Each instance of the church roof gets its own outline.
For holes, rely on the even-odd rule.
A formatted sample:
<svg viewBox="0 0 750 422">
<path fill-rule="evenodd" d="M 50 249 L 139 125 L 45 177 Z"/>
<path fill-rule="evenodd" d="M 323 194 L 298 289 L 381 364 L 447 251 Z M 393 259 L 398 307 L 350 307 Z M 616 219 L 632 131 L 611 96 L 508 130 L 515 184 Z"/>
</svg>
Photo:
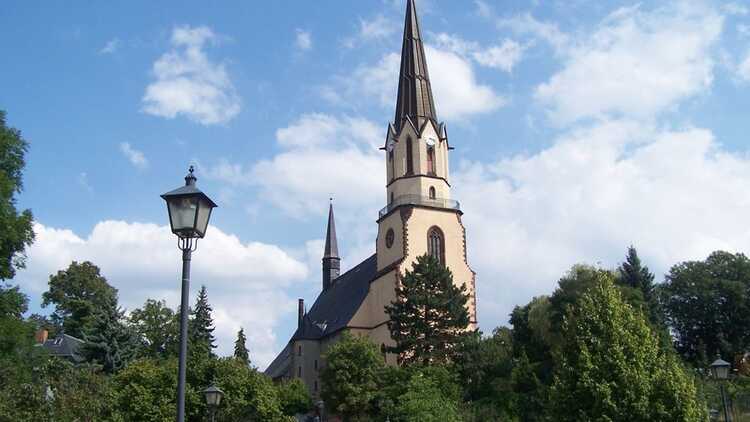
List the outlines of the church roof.
<svg viewBox="0 0 750 422">
<path fill-rule="evenodd" d="M 366 297 L 369 290 L 369 284 L 375 277 L 377 273 L 377 262 L 376 255 L 374 254 L 361 263 L 335 279 L 332 286 L 326 290 L 321 292 L 310 310 L 305 314 L 302 324 L 293 335 L 292 340 L 319 339 L 329 335 L 345 327 L 349 322 L 361 305 Z"/>
<path fill-rule="evenodd" d="M 420 125 L 426 118 L 437 122 L 437 118 L 427 66 L 418 18 L 413 0 L 407 0 L 407 7 L 405 21 L 396 108 L 394 123 L 399 130 L 405 118 L 409 117 L 415 124 Z"/>
</svg>

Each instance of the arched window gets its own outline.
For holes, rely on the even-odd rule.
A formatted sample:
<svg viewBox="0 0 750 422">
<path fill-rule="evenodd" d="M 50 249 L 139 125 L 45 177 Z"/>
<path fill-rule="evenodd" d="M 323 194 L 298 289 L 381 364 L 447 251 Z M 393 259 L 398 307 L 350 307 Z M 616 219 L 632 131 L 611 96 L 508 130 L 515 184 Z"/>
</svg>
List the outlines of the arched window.
<svg viewBox="0 0 750 422">
<path fill-rule="evenodd" d="M 436 199 L 436 192 L 435 188 L 431 186 L 429 189 L 429 199 Z"/>
<path fill-rule="evenodd" d="M 444 265 L 444 239 L 442 231 L 437 227 L 432 227 L 428 232 L 428 254 L 436 258 L 440 263 Z"/>
<path fill-rule="evenodd" d="M 413 148 L 412 144 L 413 142 L 411 138 L 407 138 L 406 149 L 406 174 L 408 175 L 413 174 L 413 151 L 412 153 Z"/>
<path fill-rule="evenodd" d="M 435 169 L 435 148 L 432 146 L 428 146 L 427 149 L 427 171 L 428 175 L 434 175 L 436 174 Z"/>
</svg>

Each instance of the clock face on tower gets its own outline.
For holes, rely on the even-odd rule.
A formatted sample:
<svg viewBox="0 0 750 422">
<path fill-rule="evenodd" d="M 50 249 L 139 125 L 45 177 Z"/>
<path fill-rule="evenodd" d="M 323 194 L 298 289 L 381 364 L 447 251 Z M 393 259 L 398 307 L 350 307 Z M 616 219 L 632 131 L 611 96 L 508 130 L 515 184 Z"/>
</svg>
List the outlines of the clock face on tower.
<svg viewBox="0 0 750 422">
<path fill-rule="evenodd" d="M 386 241 L 386 246 L 387 248 L 391 248 L 393 244 L 395 235 L 393 229 L 389 228 L 386 234 L 385 243 Z"/>
</svg>

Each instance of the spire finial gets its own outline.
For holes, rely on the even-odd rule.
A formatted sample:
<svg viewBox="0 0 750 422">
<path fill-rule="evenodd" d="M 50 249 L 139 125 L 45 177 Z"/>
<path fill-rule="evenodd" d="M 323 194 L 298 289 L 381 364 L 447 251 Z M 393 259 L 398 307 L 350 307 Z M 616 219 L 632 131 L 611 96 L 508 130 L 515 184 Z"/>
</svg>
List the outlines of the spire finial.
<svg viewBox="0 0 750 422">
<path fill-rule="evenodd" d="M 403 38 L 401 62 L 395 120 L 396 129 L 400 129 L 403 119 L 409 116 L 415 124 L 420 124 L 419 120 L 429 119 L 433 120 L 437 119 L 425 56 L 421 33 L 415 5 L 413 0 L 407 0 L 407 4 Z"/>
<path fill-rule="evenodd" d="M 186 186 L 189 186 L 194 185 L 197 180 L 196 176 L 194 174 L 194 170 L 195 170 L 193 165 L 189 165 L 189 172 L 187 176 L 185 178 Z"/>
</svg>

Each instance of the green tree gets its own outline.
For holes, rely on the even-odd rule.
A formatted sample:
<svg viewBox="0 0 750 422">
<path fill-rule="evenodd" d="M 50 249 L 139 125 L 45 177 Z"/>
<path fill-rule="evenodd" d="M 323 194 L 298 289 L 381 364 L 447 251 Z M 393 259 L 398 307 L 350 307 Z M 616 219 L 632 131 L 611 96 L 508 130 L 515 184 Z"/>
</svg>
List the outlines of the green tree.
<svg viewBox="0 0 750 422">
<path fill-rule="evenodd" d="M 482 420 L 506 420 L 513 411 L 513 393 L 511 379 L 511 373 L 514 365 L 513 348 L 510 329 L 504 327 L 495 329 L 492 336 L 485 338 L 478 332 L 468 337 L 459 350 L 455 364 L 456 369 L 464 389 L 464 400 L 472 403 L 473 413 L 478 413 L 477 418 L 483 415 Z"/>
<path fill-rule="evenodd" d="M 408 364 L 415 363 L 425 364 L 446 363 L 452 361 L 460 344 L 469 333 L 467 329 L 470 321 L 467 307 L 468 297 L 465 284 L 459 287 L 454 284 L 452 273 L 435 258 L 428 255 L 418 257 L 411 271 L 406 271 L 401 283 L 396 289 L 396 300 L 386 307 L 386 312 L 389 316 L 388 327 L 396 345 L 387 350 L 398 354 L 400 363 Z"/>
<path fill-rule="evenodd" d="M 162 358 L 171 354 L 176 355 L 176 347 L 179 340 L 179 323 L 174 311 L 167 306 L 165 301 L 159 301 L 152 299 L 148 299 L 144 304 L 142 308 L 137 308 L 130 313 L 129 320 L 130 324 L 137 335 L 142 345 L 141 350 L 141 355 L 156 358 Z"/>
<path fill-rule="evenodd" d="M 191 353 L 200 353 L 207 354 L 212 357 L 214 356 L 213 349 L 216 348 L 215 342 L 213 321 L 211 313 L 212 309 L 208 301 L 206 287 L 202 286 L 198 294 L 195 306 L 190 313 L 190 319 L 188 327 L 188 340 Z"/>
<path fill-rule="evenodd" d="M 550 392 L 550 418 L 561 421 L 703 421 L 706 417 L 703 406 L 696 400 L 696 390 L 692 380 L 679 365 L 671 351 L 663 349 L 643 316 L 623 300 L 621 292 L 614 286 L 614 276 L 605 272 L 599 272 L 595 284 L 580 296 L 573 306 L 568 307 L 562 326 L 563 343 L 559 349 L 554 382 Z"/>
<path fill-rule="evenodd" d="M 646 300 L 650 299 L 652 295 L 654 286 L 653 282 L 654 278 L 654 274 L 649 271 L 648 267 L 642 265 L 640 259 L 634 246 L 631 245 L 628 249 L 626 259 L 618 269 L 619 277 L 618 282 L 627 286 L 640 290 Z"/>
<path fill-rule="evenodd" d="M 96 315 L 83 337 L 86 342 L 83 348 L 83 353 L 87 360 L 101 365 L 104 371 L 109 374 L 119 371 L 135 358 L 138 351 L 138 345 L 137 334 L 125 322 L 124 312 L 117 307 L 116 300 L 103 305 Z"/>
<path fill-rule="evenodd" d="M 116 301 L 117 290 L 108 284 L 107 280 L 100 274 L 100 269 L 89 261 L 81 263 L 73 261 L 66 270 L 58 271 L 56 275 L 51 275 L 49 279 L 49 290 L 43 294 L 43 301 L 42 306 L 55 305 L 55 310 L 51 317 L 53 322 L 62 328 L 66 334 L 81 338 L 94 317 L 102 307 Z"/>
<path fill-rule="evenodd" d="M 407 391 L 400 399 L 396 408 L 398 420 L 405 422 L 460 422 L 462 418 L 459 410 L 460 404 L 458 397 L 445 390 L 443 383 L 429 373 L 417 372 L 409 380 Z"/>
<path fill-rule="evenodd" d="M 664 283 L 659 287 L 659 300 L 665 315 L 666 323 L 674 334 L 676 347 L 685 360 L 699 367 L 704 367 L 714 359 L 717 354 L 730 358 L 739 353 L 746 351 L 750 345 L 750 293 L 750 260 L 744 254 L 715 251 L 704 261 L 690 261 L 679 263 L 671 268 Z"/>
<path fill-rule="evenodd" d="M 6 125 L 6 115 L 5 111 L 0 110 L 0 269 L 0 279 L 5 280 L 13 278 L 17 269 L 25 268 L 25 248 L 31 245 L 34 239 L 33 224 L 33 217 L 31 211 L 27 209 L 19 213 L 16 207 L 16 200 L 15 195 L 21 192 L 23 188 L 22 176 L 25 165 L 25 154 L 28 149 L 28 144 L 23 138 L 19 130 Z"/>
<path fill-rule="evenodd" d="M 113 378 L 117 400 L 117 408 L 124 420 L 135 422 L 168 421 L 176 419 L 177 360 L 174 358 L 159 360 L 144 358 L 135 361 L 119 372 Z M 186 389 L 186 410 L 190 416 L 194 413 L 195 405 L 201 401 L 198 392 L 189 386 Z"/>
<path fill-rule="evenodd" d="M 259 421 L 280 422 L 295 421 L 293 417 L 284 414 L 278 391 L 271 379 L 235 359 L 230 357 L 213 360 L 211 365 L 210 378 L 204 381 L 206 386 L 212 383 L 220 387 L 225 393 L 218 420 L 223 421 Z M 195 419 L 201 421 L 206 419 Z"/>
<path fill-rule="evenodd" d="M 244 333 L 244 329 L 242 327 L 237 334 L 237 338 L 234 345 L 234 357 L 245 364 L 250 365 L 249 352 L 246 346 L 246 337 Z"/>
<path fill-rule="evenodd" d="M 359 421 L 374 413 L 375 407 L 374 399 L 378 391 L 378 380 L 379 374 L 384 365 L 383 359 L 378 349 L 369 339 L 344 333 L 339 341 L 329 347 L 325 357 L 327 362 L 321 374 L 322 388 L 322 397 L 328 409 L 341 416 L 347 421 Z"/>
<path fill-rule="evenodd" d="M 285 415 L 293 416 L 299 414 L 304 414 L 313 408 L 313 402 L 304 383 L 299 379 L 294 379 L 292 380 L 283 382 L 277 385 L 280 403 L 282 411 Z"/>
</svg>

